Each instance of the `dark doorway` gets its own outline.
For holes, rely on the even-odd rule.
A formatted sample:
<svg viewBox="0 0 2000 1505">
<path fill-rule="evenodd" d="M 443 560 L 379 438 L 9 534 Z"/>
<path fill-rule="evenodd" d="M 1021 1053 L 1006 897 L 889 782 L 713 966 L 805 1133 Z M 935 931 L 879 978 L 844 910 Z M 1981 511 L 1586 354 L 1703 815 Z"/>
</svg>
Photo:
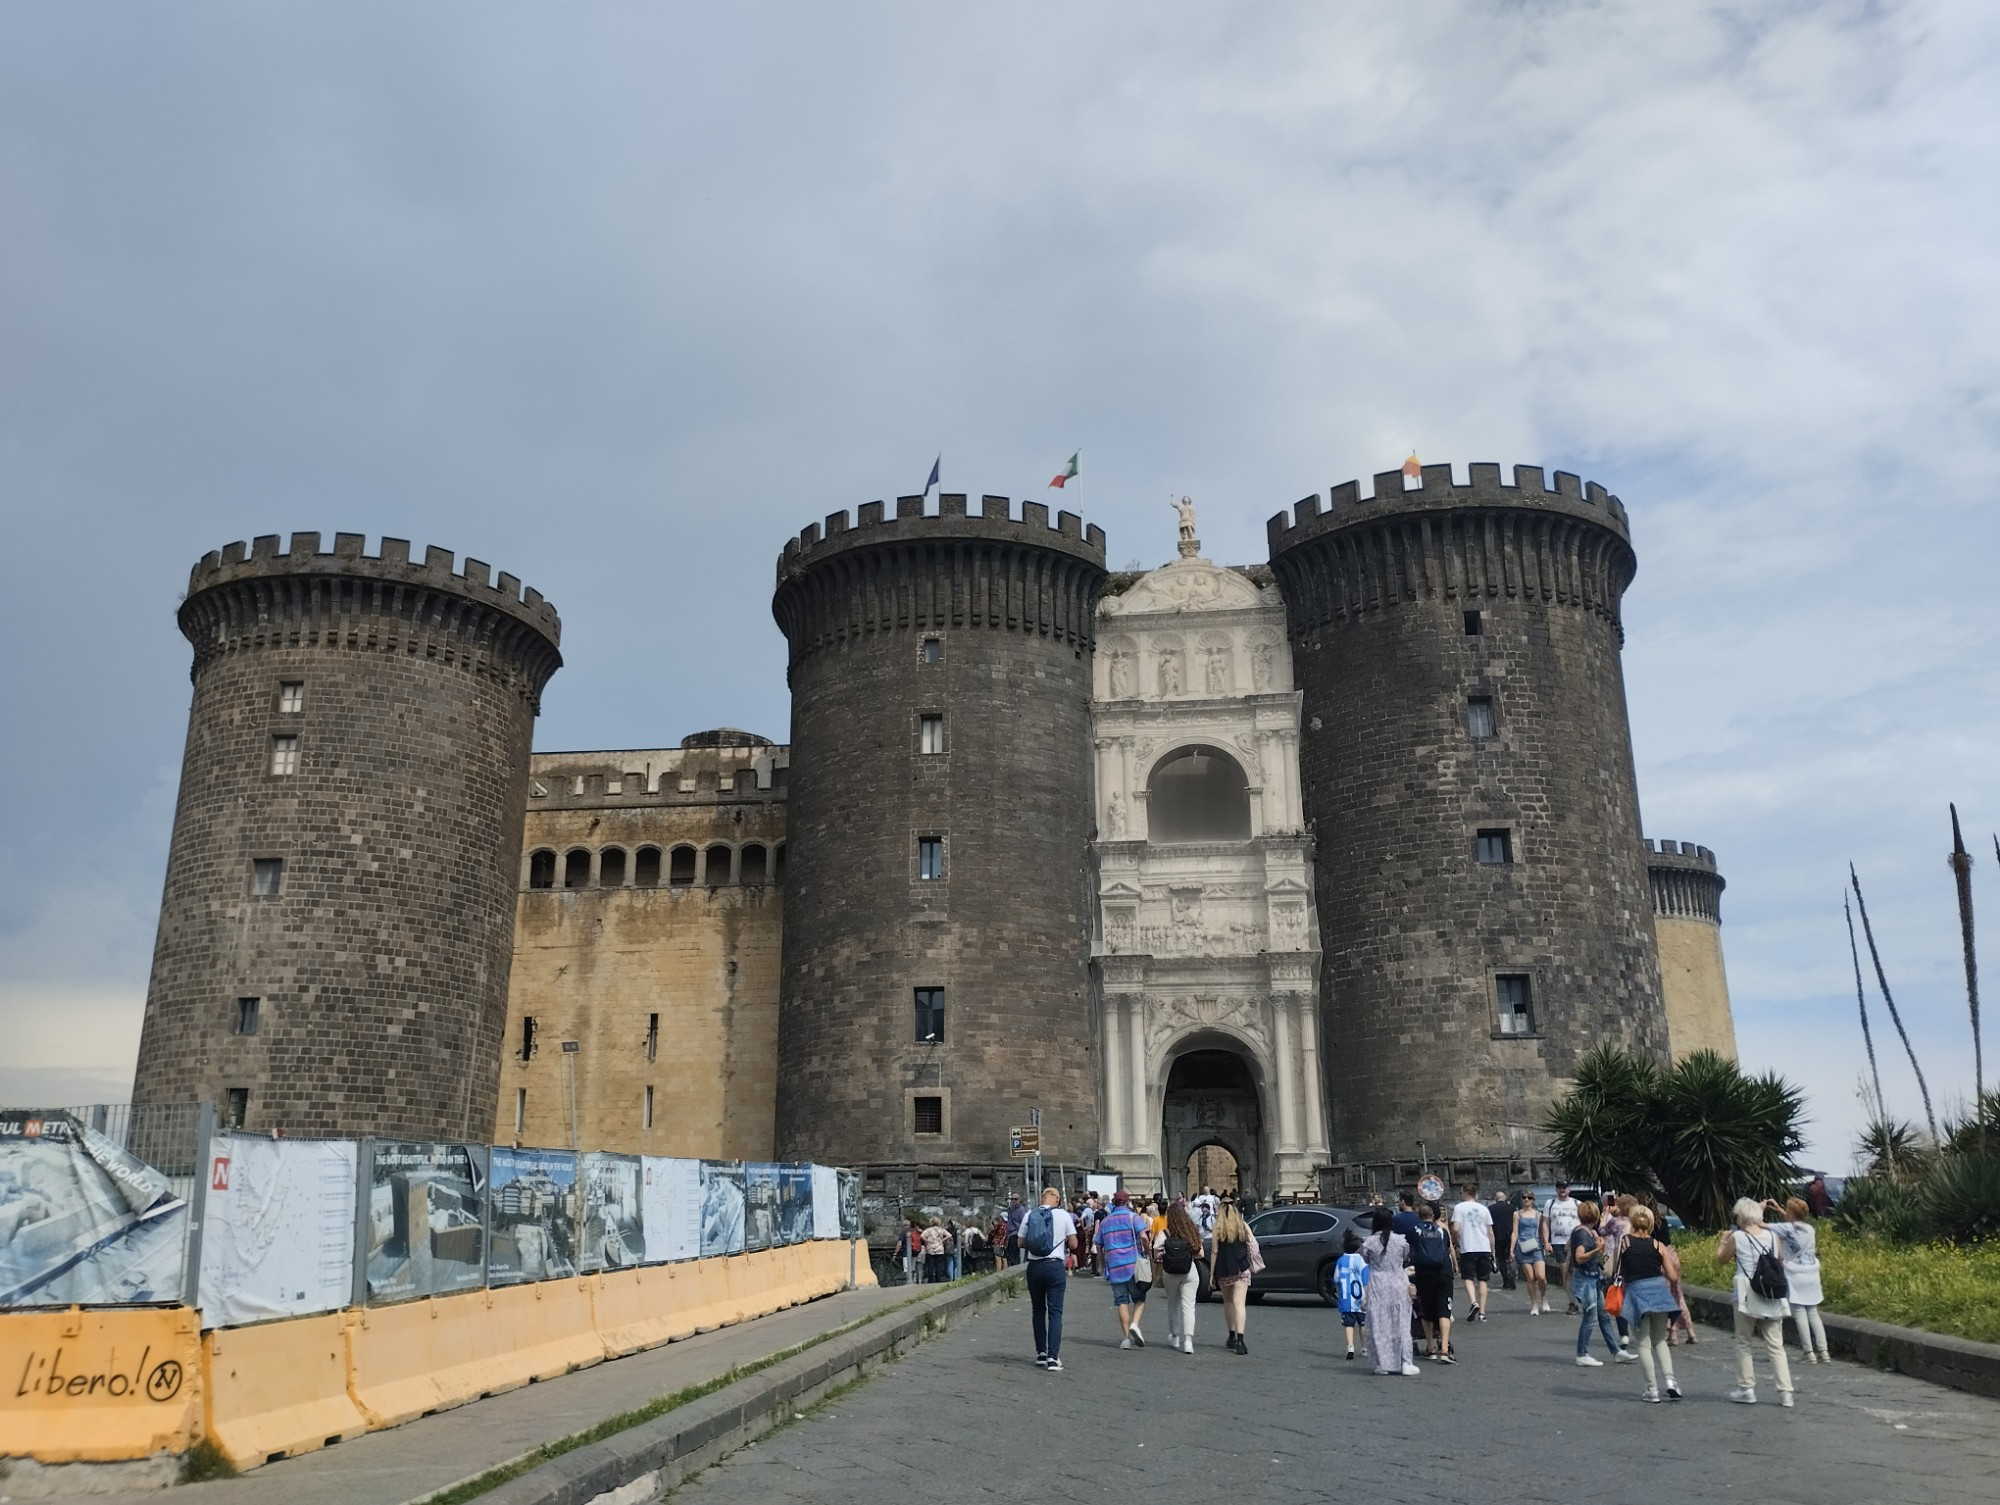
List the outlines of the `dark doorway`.
<svg viewBox="0 0 2000 1505">
<path fill-rule="evenodd" d="M 1248 1060 L 1234 1048 L 1196 1048 L 1185 1051 L 1172 1064 L 1164 1092 L 1162 1162 L 1170 1183 L 1168 1193 L 1198 1192 L 1204 1184 L 1223 1189 L 1219 1182 L 1190 1180 L 1196 1161 L 1230 1167 L 1238 1194 L 1262 1199 L 1262 1156 L 1261 1094 Z"/>
</svg>

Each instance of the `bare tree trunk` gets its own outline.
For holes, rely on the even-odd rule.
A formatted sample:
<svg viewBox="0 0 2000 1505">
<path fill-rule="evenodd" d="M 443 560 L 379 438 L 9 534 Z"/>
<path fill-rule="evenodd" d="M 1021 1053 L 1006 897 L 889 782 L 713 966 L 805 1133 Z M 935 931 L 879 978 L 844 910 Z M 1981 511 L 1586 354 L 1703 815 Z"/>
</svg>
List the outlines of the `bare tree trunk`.
<svg viewBox="0 0 2000 1505">
<path fill-rule="evenodd" d="M 1850 879 L 1862 921 L 1864 937 L 1869 941 L 1871 957 L 1890 1016 L 1909 1057 L 1920 1091 L 1926 1115 L 1927 1124 L 1933 1143 L 1939 1142 L 1937 1125 L 1926 1081 L 1896 1006 L 1881 963 L 1857 875 L 1850 862 Z"/>
<path fill-rule="evenodd" d="M 1967 991 L 1974 1052 L 1975 1089 L 1974 1094 L 1975 1122 L 1983 1117 L 1980 1111 L 1984 1086 L 1980 1014 L 1977 979 L 1971 880 L 1972 860 L 1964 847 L 1954 803 L 1950 807 L 1954 847 L 1949 863 L 1954 875 L 1957 893 Z"/>
<path fill-rule="evenodd" d="M 1858 959 L 1858 949 L 1854 929 L 1852 907 L 1843 895 L 1843 907 L 1850 938 L 1850 949 L 1856 983 L 1860 1021 L 1873 1084 L 1876 1120 L 1880 1123 L 1887 1123 L 1887 1111 L 1879 1074 L 1879 1067 L 1866 1010 L 1864 985 Z"/>
</svg>

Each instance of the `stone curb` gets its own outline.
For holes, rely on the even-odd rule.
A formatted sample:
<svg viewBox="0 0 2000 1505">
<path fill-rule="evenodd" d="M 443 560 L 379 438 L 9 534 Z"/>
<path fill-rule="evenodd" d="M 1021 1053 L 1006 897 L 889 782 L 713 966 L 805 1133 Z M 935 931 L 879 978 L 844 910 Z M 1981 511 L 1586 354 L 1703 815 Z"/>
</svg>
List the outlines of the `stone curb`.
<svg viewBox="0 0 2000 1505">
<path fill-rule="evenodd" d="M 2000 1346 L 1828 1312 L 1822 1308 L 1821 1317 L 1832 1353 L 1969 1393 L 2000 1399 Z M 1733 1328 L 1733 1296 L 1728 1292 L 1685 1284 L 1683 1288 L 1691 1312 L 1703 1322 Z M 1786 1325 L 1795 1334 L 1795 1326 L 1788 1320 Z"/>
<path fill-rule="evenodd" d="M 1014 1283 L 992 1277 L 921 1301 L 651 1420 L 548 1461 L 478 1497 L 481 1505 L 636 1505 L 652 1501 L 739 1448 L 776 1428 L 832 1391 L 899 1356 L 905 1348 L 946 1329 L 952 1320 L 1014 1289 Z"/>
</svg>

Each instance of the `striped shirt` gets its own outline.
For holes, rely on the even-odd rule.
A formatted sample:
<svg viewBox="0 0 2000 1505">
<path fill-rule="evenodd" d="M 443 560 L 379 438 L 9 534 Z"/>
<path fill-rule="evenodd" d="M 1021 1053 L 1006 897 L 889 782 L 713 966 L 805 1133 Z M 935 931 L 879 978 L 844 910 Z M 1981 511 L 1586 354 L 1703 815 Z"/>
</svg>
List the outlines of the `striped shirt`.
<svg viewBox="0 0 2000 1505">
<path fill-rule="evenodd" d="M 1140 1220 L 1127 1208 L 1118 1208 L 1098 1223 L 1095 1244 L 1104 1261 L 1106 1279 L 1113 1282 L 1130 1281 L 1138 1263 Z"/>
</svg>

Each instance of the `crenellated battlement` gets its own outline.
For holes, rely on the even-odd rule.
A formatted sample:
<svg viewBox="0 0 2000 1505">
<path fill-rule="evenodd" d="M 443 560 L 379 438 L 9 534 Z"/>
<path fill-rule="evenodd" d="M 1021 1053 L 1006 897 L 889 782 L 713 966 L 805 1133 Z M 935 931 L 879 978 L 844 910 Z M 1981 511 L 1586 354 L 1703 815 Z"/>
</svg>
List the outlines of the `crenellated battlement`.
<svg viewBox="0 0 2000 1505">
<path fill-rule="evenodd" d="M 1662 840 L 1657 843 L 1648 837 L 1642 841 L 1649 865 L 1715 872 L 1717 868 L 1715 856 L 1711 849 L 1688 842 L 1677 843 L 1671 840 Z"/>
<path fill-rule="evenodd" d="M 1102 567 L 1105 556 L 1105 534 L 1098 525 L 1085 525 L 1077 514 L 1058 510 L 1052 525 L 1046 504 L 1024 500 L 1016 518 L 1009 497 L 982 495 L 974 512 L 965 493 L 941 493 L 934 512 L 927 512 L 924 495 L 897 497 L 892 517 L 883 500 L 860 504 L 851 523 L 846 509 L 828 514 L 822 523 L 809 524 L 784 545 L 776 571 L 781 584 L 789 575 L 836 552 L 855 547 L 897 542 L 973 540 L 1033 545 L 1057 550 Z"/>
<path fill-rule="evenodd" d="M 555 608 L 532 586 L 524 590 L 518 578 L 504 571 L 493 577 L 488 563 L 467 557 L 461 571 L 452 550 L 428 546 L 420 563 L 412 558 L 409 540 L 387 537 L 380 539 L 379 554 L 367 554 L 365 534 L 335 533 L 332 550 L 322 550 L 320 532 L 294 532 L 285 548 L 279 535 L 259 535 L 247 545 L 240 540 L 205 555 L 191 570 L 188 589 L 190 599 L 206 590 L 243 581 L 303 576 L 366 579 L 434 588 L 497 609 L 540 631 L 554 644 L 560 641 L 560 621 Z"/>
<path fill-rule="evenodd" d="M 1470 463 L 1464 484 L 1456 482 L 1451 463 L 1423 465 L 1420 485 L 1410 486 L 1400 469 L 1374 474 L 1372 494 L 1363 498 L 1358 480 L 1331 487 L 1324 509 L 1318 493 L 1300 500 L 1291 511 L 1274 514 L 1266 525 L 1272 555 L 1314 536 L 1358 522 L 1394 515 L 1467 508 L 1526 508 L 1590 519 L 1610 529 L 1629 544 L 1629 521 L 1622 502 L 1601 485 L 1565 471 L 1554 471 L 1551 484 L 1542 467 L 1515 465 L 1512 484 L 1504 484 L 1499 463 Z"/>
<path fill-rule="evenodd" d="M 1711 849 L 1690 842 L 1644 839 L 1642 843 L 1652 891 L 1656 918 L 1700 920 L 1719 924 L 1720 896 L 1727 883 L 1719 873 L 1715 856 Z"/>
</svg>

